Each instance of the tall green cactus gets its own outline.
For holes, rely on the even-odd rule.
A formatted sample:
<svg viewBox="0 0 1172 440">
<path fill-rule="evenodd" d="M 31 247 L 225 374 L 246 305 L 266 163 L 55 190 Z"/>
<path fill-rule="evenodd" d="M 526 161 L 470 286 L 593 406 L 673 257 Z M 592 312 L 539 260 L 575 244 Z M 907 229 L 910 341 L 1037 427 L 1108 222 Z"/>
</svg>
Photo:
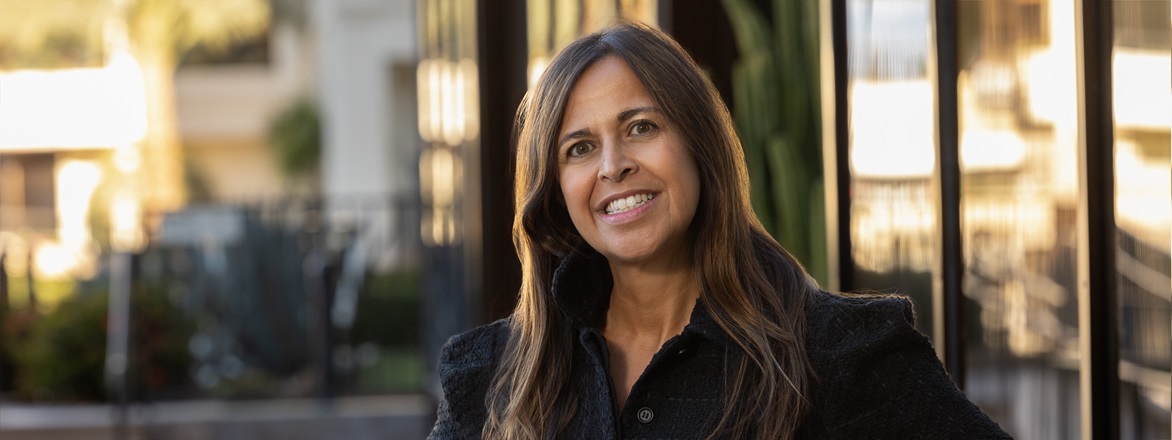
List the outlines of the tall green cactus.
<svg viewBox="0 0 1172 440">
<path fill-rule="evenodd" d="M 769 232 L 800 261 L 820 283 L 825 284 L 828 278 L 827 265 L 825 211 L 821 156 L 818 19 L 818 2 L 802 0 L 774 0 L 772 29 L 758 9 L 748 0 L 722 0 L 732 25 L 740 55 L 733 72 L 734 115 L 742 140 L 752 184 L 752 203 L 759 218 Z"/>
</svg>

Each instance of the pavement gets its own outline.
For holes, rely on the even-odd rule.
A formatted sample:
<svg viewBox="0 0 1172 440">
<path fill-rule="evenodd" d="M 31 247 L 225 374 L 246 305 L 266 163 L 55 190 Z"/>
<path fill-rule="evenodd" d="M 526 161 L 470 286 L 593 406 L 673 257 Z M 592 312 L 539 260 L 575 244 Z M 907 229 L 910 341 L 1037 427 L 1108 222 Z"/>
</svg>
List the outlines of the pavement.
<svg viewBox="0 0 1172 440">
<path fill-rule="evenodd" d="M 366 440 L 424 440 L 434 421 L 435 403 L 427 394 L 336 398 L 328 402 L 314 399 L 289 399 L 246 401 L 207 400 L 166 402 L 132 405 L 124 414 L 114 405 L 35 405 L 0 402 L 0 440 L 175 440 L 320 440 L 343 439 Z M 128 423 L 117 423 L 122 413 Z"/>
</svg>

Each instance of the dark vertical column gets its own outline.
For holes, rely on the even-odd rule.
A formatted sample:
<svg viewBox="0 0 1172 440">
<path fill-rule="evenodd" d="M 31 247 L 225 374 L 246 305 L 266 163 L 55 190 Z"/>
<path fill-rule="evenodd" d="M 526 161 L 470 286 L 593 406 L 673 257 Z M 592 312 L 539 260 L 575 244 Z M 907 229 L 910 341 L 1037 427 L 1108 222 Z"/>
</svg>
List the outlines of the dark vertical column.
<svg viewBox="0 0 1172 440">
<path fill-rule="evenodd" d="M 828 120 L 824 119 L 823 124 L 833 124 L 833 146 L 824 142 L 824 161 L 832 161 L 824 178 L 827 194 L 834 194 L 835 204 L 828 206 L 827 220 L 834 218 L 833 223 L 828 225 L 828 234 L 834 235 L 837 246 L 830 252 L 837 266 L 839 287 L 843 292 L 856 289 L 855 270 L 851 250 L 851 175 L 849 165 L 849 106 L 848 93 L 849 73 L 847 37 L 846 0 L 829 0 L 829 31 L 833 70 L 822 73 L 822 79 L 833 81 L 832 106 L 824 114 L 833 116 Z"/>
<path fill-rule="evenodd" d="M 1080 146 L 1080 214 L 1080 233 L 1086 244 L 1080 247 L 1080 323 L 1083 348 L 1084 389 L 1082 393 L 1084 438 L 1117 439 L 1120 432 L 1117 315 L 1115 247 L 1113 138 L 1112 57 L 1113 36 L 1112 2 L 1099 0 L 1081 0 L 1076 3 L 1076 50 L 1079 103 L 1079 126 L 1082 131 Z"/>
<path fill-rule="evenodd" d="M 8 275 L 6 267 L 7 251 L 4 246 L 0 246 L 0 315 L 3 315 L 7 311 L 9 304 Z"/>
<path fill-rule="evenodd" d="M 963 247 L 960 220 L 960 189 L 959 143 L 957 33 L 956 0 L 936 0 L 934 4 L 935 24 L 935 42 L 937 58 L 936 95 L 938 154 L 938 179 L 940 191 L 940 239 L 941 263 L 940 272 L 942 288 L 936 300 L 940 305 L 943 335 L 936 335 L 943 344 L 943 361 L 954 382 L 963 389 L 965 381 L 964 373 L 963 320 L 962 305 Z"/>
<path fill-rule="evenodd" d="M 107 318 L 108 327 L 105 366 L 105 383 L 115 396 L 117 405 L 113 410 L 113 424 L 110 431 L 115 438 L 128 438 L 129 431 L 130 377 L 130 361 L 132 357 L 132 296 L 134 280 L 133 267 L 133 254 L 126 251 L 117 251 L 109 255 L 109 274 L 110 279 Z"/>
<path fill-rule="evenodd" d="M 473 316 L 488 321 L 507 316 L 514 308 L 520 283 L 520 264 L 515 252 L 512 239 L 513 197 L 512 193 L 515 169 L 515 147 L 512 141 L 513 120 L 517 108 L 527 89 L 528 51 L 526 32 L 526 0 L 478 0 L 478 48 L 480 91 L 480 151 L 482 230 L 483 291 L 485 310 L 473 311 Z"/>
<path fill-rule="evenodd" d="M 0 243 L 0 319 L 6 320 L 13 319 L 9 317 L 9 303 L 8 280 L 6 265 L 7 251 L 3 244 L 4 243 Z M 14 366 L 14 362 L 10 360 L 6 350 L 0 350 L 0 393 L 4 393 L 13 389 L 14 378 L 12 372 Z M 9 342 L 6 338 L 7 331 L 0 331 L 0 347 L 10 347 Z"/>
<path fill-rule="evenodd" d="M 696 61 L 706 73 L 717 89 L 725 103 L 731 110 L 735 104 L 732 100 L 732 68 L 739 56 L 732 28 L 722 3 L 718 1 L 698 1 L 674 5 L 670 2 L 660 2 L 661 21 L 666 19 L 671 29 L 665 29 Z"/>
<path fill-rule="evenodd" d="M 659 28 L 666 33 L 676 36 L 675 33 L 675 27 L 674 16 L 675 10 L 673 2 L 667 1 L 669 2 L 658 2 L 657 19 Z"/>
</svg>

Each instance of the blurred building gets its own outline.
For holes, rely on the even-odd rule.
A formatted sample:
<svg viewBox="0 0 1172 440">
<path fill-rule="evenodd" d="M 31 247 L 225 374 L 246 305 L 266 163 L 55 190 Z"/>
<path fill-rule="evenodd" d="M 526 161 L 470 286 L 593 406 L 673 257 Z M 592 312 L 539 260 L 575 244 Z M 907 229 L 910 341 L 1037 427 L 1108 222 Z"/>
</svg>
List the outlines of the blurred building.
<svg viewBox="0 0 1172 440">
<path fill-rule="evenodd" d="M 268 0 L 269 25 L 258 32 L 238 36 L 227 48 L 197 47 L 185 53 L 175 73 L 174 99 L 187 170 L 188 205 L 173 212 L 147 212 L 133 195 L 152 183 L 126 178 L 144 162 L 135 148 L 146 132 L 146 86 L 135 59 L 108 47 L 109 31 L 82 45 L 84 56 L 74 57 L 67 39 L 61 55 L 46 63 L 39 56 L 17 57 L 0 43 L 0 254 L 5 276 L 0 278 L 0 318 L 5 334 L 14 322 L 1 315 L 11 310 L 25 313 L 34 300 L 43 314 L 57 315 L 57 303 L 106 292 L 115 284 L 111 250 L 132 251 L 133 291 L 160 298 L 195 329 L 179 336 L 174 348 L 192 359 L 179 373 L 184 388 L 139 387 L 135 399 L 186 399 L 218 396 L 275 399 L 421 391 L 423 363 L 417 341 L 420 251 L 418 170 L 420 143 L 416 120 L 417 15 L 414 2 Z M 0 357 L 0 403 L 13 396 L 43 404 L 72 397 L 46 389 L 41 395 L 12 394 L 7 338 Z M 290 130 L 303 137 L 294 170 L 278 139 Z M 136 245 L 114 250 L 110 243 L 122 230 Z M 136 305 L 130 320 L 138 322 L 156 318 Z M 104 372 L 99 363 L 87 380 L 100 386 Z M 98 6 L 131 3 L 94 1 Z"/>
<path fill-rule="evenodd" d="M 267 31 L 238 40 L 229 50 L 215 52 L 198 48 L 183 61 L 175 76 L 175 101 L 194 203 L 251 202 L 294 196 L 343 199 L 414 198 L 418 191 L 417 162 L 419 143 L 415 120 L 416 15 L 413 2 L 275 0 L 273 9 L 278 12 Z M 130 59 L 110 57 L 87 66 L 23 69 L 18 65 L 4 66 L 0 150 L 5 165 L 0 230 L 27 228 L 53 236 L 71 218 L 84 218 L 93 188 L 104 178 L 80 167 L 104 165 L 94 161 L 142 138 L 145 123 L 142 80 Z M 269 139 L 274 118 L 301 101 L 309 101 L 328 127 L 321 140 L 320 169 L 301 175 L 285 175 Z M 73 159 L 90 164 L 66 167 Z"/>
<path fill-rule="evenodd" d="M 0 252 L 7 252 L 7 271 L 19 278 L 86 278 L 102 270 L 91 218 L 102 218 L 109 233 L 158 234 L 140 264 L 143 276 L 182 279 L 185 287 L 168 293 L 206 322 L 190 338 L 193 380 L 206 390 L 243 376 L 263 384 L 260 397 L 435 391 L 432 363 L 447 336 L 511 313 L 520 279 L 512 243 L 513 113 L 528 87 L 562 46 L 621 17 L 648 22 L 672 34 L 700 62 L 732 108 L 737 39 L 723 2 L 648 0 L 275 0 L 273 25 L 229 53 L 190 58 L 175 75 L 179 122 L 198 202 L 162 221 L 162 231 L 137 231 L 138 206 L 109 197 L 95 204 L 106 180 L 139 159 L 126 148 L 144 135 L 141 81 L 130 58 L 84 58 L 70 69 L 0 69 Z M 914 298 L 919 329 L 931 337 L 957 385 L 1017 439 L 1164 438 L 1172 429 L 1172 151 L 1171 13 L 1167 0 L 1066 1 L 1054 0 L 820 0 L 818 13 L 822 143 L 825 177 L 831 289 L 892 291 Z M 270 123 L 299 102 L 309 102 L 323 129 L 319 158 L 307 174 L 287 175 L 270 141 Z M 786 0 L 746 0 L 769 25 Z M 366 337 L 392 327 L 410 341 L 389 343 Z M 395 277 L 370 277 L 370 273 L 397 270 Z"/>
</svg>

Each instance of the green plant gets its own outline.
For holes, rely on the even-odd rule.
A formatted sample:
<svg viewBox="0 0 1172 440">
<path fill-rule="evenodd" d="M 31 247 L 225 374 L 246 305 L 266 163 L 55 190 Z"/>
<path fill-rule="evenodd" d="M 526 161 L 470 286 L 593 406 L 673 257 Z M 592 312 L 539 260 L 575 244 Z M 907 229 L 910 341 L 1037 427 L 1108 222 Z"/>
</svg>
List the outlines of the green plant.
<svg viewBox="0 0 1172 440">
<path fill-rule="evenodd" d="M 12 341 L 16 367 L 15 390 L 18 396 L 27 399 L 47 399 L 61 401 L 102 401 L 112 395 L 105 387 L 104 369 L 106 352 L 108 296 L 105 291 L 78 292 L 64 300 L 49 312 L 34 319 L 26 337 Z M 138 285 L 131 299 L 132 321 L 130 377 L 132 398 L 137 399 L 164 394 L 183 387 L 189 382 L 188 369 L 191 362 L 186 347 L 194 326 L 187 318 L 170 304 L 162 291 Z"/>
<path fill-rule="evenodd" d="M 270 144 L 275 150 L 280 168 L 288 176 L 296 176 L 312 172 L 319 165 L 321 145 L 321 124 L 318 109 L 313 102 L 304 97 L 293 102 L 274 119 L 269 128 Z"/>
<path fill-rule="evenodd" d="M 355 323 L 348 336 L 351 345 L 376 347 L 374 362 L 359 369 L 352 385 L 358 393 L 372 393 L 416 392 L 422 388 L 425 375 L 425 365 L 420 343 L 421 286 L 420 274 L 417 269 L 407 268 L 385 273 L 370 273 L 360 296 Z"/>
<path fill-rule="evenodd" d="M 828 278 L 827 268 L 825 211 L 820 132 L 818 17 L 817 2 L 774 0 L 772 4 L 773 22 L 771 27 L 761 12 L 747 0 L 722 0 L 731 22 L 740 55 L 733 72 L 734 115 L 742 140 L 752 184 L 752 203 L 758 217 L 769 232 L 806 267 L 819 282 L 825 284 Z"/>
<path fill-rule="evenodd" d="M 20 341 L 26 340 L 31 332 L 32 325 L 39 316 L 35 309 L 30 307 L 18 308 L 11 307 L 6 304 L 0 304 L 0 392 L 10 392 L 14 390 L 16 366 L 15 345 Z"/>
<path fill-rule="evenodd" d="M 74 400 L 102 400 L 106 398 L 103 376 L 106 340 L 106 295 L 78 295 L 63 301 L 51 312 L 36 319 L 27 337 L 15 342 L 16 374 L 16 391 L 19 396 L 27 399 Z"/>
<path fill-rule="evenodd" d="M 371 274 L 361 296 L 356 318 L 350 337 L 356 343 L 373 342 L 382 347 L 401 348 L 417 347 L 419 343 L 420 315 L 420 279 L 418 271 L 409 269 L 382 274 Z"/>
</svg>

